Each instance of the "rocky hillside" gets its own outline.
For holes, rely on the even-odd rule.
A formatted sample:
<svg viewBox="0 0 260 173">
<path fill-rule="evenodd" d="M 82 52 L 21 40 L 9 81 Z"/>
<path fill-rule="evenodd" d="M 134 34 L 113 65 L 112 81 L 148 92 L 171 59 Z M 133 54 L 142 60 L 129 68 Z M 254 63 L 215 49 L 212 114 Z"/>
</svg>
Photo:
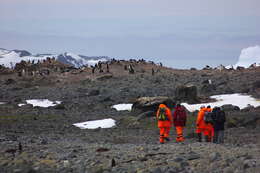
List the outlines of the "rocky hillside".
<svg viewBox="0 0 260 173">
<path fill-rule="evenodd" d="M 228 106 L 223 107 L 227 114 L 227 119 L 225 137 L 225 144 L 221 145 L 209 143 L 197 143 L 194 132 L 196 113 L 189 113 L 187 127 L 185 131 L 186 142 L 179 144 L 174 141 L 175 133 L 172 128 L 171 133 L 171 141 L 163 145 L 159 145 L 158 140 L 159 136 L 153 110 L 117 111 L 110 106 L 121 103 L 135 103 L 139 97 L 154 97 L 158 99 L 162 95 L 173 102 L 185 102 L 196 103 L 210 101 L 208 96 L 216 94 L 246 93 L 260 99 L 260 67 L 236 70 L 215 69 L 193 70 L 182 70 L 167 68 L 157 64 L 143 60 L 118 61 L 113 59 L 107 62 L 100 63 L 93 67 L 75 68 L 51 59 L 39 63 L 23 62 L 16 65 L 13 70 L 0 66 L 0 172 L 75 172 L 90 173 L 111 172 L 115 173 L 122 172 L 150 172 L 154 173 L 167 172 L 228 172 L 258 172 L 260 168 L 260 138 L 259 134 L 260 124 L 260 109 L 251 107 L 241 110 Z M 116 126 L 108 129 L 79 129 L 71 124 L 85 121 L 102 119 L 105 118 L 113 118 L 116 122 Z M 48 99 L 52 101 L 61 101 L 61 104 L 46 108 L 27 104 L 28 99 Z"/>
</svg>

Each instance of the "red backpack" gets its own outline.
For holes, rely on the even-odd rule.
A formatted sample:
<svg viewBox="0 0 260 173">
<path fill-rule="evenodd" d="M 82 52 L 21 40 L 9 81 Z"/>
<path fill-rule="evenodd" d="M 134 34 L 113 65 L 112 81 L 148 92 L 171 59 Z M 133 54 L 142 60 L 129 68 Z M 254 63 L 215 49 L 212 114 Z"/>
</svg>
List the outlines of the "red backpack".
<svg viewBox="0 0 260 173">
<path fill-rule="evenodd" d="M 176 112 L 176 121 L 181 122 L 186 122 L 186 116 L 187 118 L 186 113 L 186 112 L 183 108 L 180 108 L 175 110 Z"/>
</svg>

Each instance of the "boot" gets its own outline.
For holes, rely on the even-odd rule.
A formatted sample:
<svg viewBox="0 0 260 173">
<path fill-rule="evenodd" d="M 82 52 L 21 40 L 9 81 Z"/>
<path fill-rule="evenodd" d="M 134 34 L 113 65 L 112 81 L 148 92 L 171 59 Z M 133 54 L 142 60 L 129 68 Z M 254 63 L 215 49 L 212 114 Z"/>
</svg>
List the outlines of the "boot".
<svg viewBox="0 0 260 173">
<path fill-rule="evenodd" d="M 166 137 L 165 138 L 166 141 L 170 141 L 170 138 Z"/>
<path fill-rule="evenodd" d="M 200 133 L 198 133 L 198 142 L 202 142 L 202 134 Z"/>
<path fill-rule="evenodd" d="M 206 142 L 211 142 L 211 137 L 210 136 L 206 136 Z"/>
</svg>

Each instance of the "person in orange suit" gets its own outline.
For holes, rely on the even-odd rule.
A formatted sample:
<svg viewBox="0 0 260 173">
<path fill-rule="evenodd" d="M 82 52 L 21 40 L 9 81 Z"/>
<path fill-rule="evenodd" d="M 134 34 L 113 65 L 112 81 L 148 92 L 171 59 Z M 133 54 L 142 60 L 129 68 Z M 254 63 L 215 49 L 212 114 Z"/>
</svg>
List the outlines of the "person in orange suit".
<svg viewBox="0 0 260 173">
<path fill-rule="evenodd" d="M 169 141 L 169 138 L 170 128 L 172 124 L 172 115 L 170 109 L 164 104 L 160 104 L 156 114 L 156 117 L 158 121 L 158 127 L 160 130 L 160 136 L 159 140 L 161 144 L 163 144 L 165 139 L 166 140 Z"/>
<path fill-rule="evenodd" d="M 206 137 L 206 141 L 209 142 L 211 142 L 213 138 L 214 134 L 214 129 L 212 124 L 210 123 L 205 123 L 204 136 Z M 204 111 L 207 112 L 212 112 L 212 110 L 210 106 L 207 106 L 206 110 Z"/>
<path fill-rule="evenodd" d="M 184 128 L 186 124 L 186 120 L 187 118 L 185 109 L 179 104 L 178 103 L 174 112 L 173 119 L 173 123 L 176 129 L 177 136 L 176 139 L 177 142 L 182 142 L 184 141 L 183 132 L 183 128 Z"/>
<path fill-rule="evenodd" d="M 198 114 L 196 122 L 196 132 L 198 136 L 198 142 L 202 142 L 202 133 L 204 133 L 206 124 L 205 125 L 204 118 L 205 112 L 207 108 L 204 107 L 206 106 L 201 106 L 199 111 Z"/>
</svg>

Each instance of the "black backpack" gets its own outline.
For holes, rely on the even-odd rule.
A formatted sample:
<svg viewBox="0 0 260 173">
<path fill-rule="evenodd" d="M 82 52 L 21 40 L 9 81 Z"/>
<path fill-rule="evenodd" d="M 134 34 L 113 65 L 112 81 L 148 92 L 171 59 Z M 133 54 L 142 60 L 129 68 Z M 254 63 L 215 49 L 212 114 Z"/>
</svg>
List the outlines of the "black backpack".
<svg viewBox="0 0 260 173">
<path fill-rule="evenodd" d="M 212 112 L 205 112 L 204 117 L 205 124 L 206 123 L 213 123 Z"/>
<path fill-rule="evenodd" d="M 219 123 L 224 123 L 226 121 L 225 116 L 225 112 L 223 111 L 219 111 L 219 112 L 216 117 L 216 122 Z"/>
<path fill-rule="evenodd" d="M 159 111 L 158 120 L 163 121 L 169 120 L 168 119 L 168 118 L 166 114 L 166 108 L 160 108 Z"/>
</svg>

